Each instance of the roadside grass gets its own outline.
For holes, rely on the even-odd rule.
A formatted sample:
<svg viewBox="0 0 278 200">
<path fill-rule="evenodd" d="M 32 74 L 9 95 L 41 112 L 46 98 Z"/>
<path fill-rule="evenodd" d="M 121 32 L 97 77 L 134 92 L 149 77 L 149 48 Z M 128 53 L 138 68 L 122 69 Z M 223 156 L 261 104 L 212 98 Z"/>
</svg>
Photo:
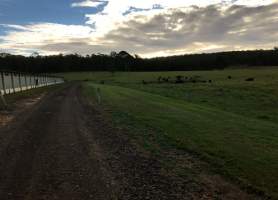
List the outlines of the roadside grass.
<svg viewBox="0 0 278 200">
<path fill-rule="evenodd" d="M 245 186 L 257 189 L 274 198 L 278 198 L 278 86 L 278 68 L 259 68 L 257 69 L 236 69 L 216 71 L 170 72 L 117 72 L 113 74 L 108 72 L 92 72 L 63 74 L 69 80 L 86 80 L 85 87 L 85 93 L 93 98 L 95 94 L 95 88 L 101 88 L 102 107 L 112 112 L 113 120 L 120 126 L 127 125 L 134 137 L 142 137 L 144 148 L 158 154 L 157 148 L 171 147 L 196 154 L 201 158 L 211 164 L 212 169 Z M 158 76 L 174 78 L 178 75 L 189 76 L 200 76 L 202 80 L 212 80 L 212 83 L 189 83 L 181 84 L 157 83 Z M 155 136 L 147 134 L 149 129 L 154 130 Z M 245 82 L 246 78 L 255 78 L 254 82 Z M 143 80 L 149 83 L 142 84 Z M 157 142 L 159 147 L 153 144 Z"/>
<path fill-rule="evenodd" d="M 197 153 L 202 158 L 211 163 L 215 169 L 246 186 L 252 186 L 269 194 L 277 197 L 278 178 L 278 137 L 277 135 L 278 125 L 275 123 L 249 118 L 210 107 L 191 103 L 167 97 L 117 86 L 99 85 L 88 82 L 86 92 L 89 95 L 93 95 L 96 87 L 100 87 L 104 105 L 109 107 L 115 119 L 122 123 L 134 124 L 134 126 L 150 127 L 162 135 L 158 136 L 160 142 L 172 144 L 177 148 Z"/>
</svg>

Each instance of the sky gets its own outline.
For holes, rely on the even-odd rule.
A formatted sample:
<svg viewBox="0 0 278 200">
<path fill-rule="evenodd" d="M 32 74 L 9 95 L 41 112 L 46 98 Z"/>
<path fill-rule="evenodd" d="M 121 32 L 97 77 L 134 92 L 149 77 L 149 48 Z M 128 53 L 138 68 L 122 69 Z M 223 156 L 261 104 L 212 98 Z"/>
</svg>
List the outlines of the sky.
<svg viewBox="0 0 278 200">
<path fill-rule="evenodd" d="M 119 51 L 123 50 L 145 57 L 165 56 L 194 53 L 203 53 L 225 51 L 255 49 L 271 49 L 278 44 L 278 0 L 169 0 L 40 0 L 0 0 L 0 52 L 27 55 L 37 52 L 42 55 L 78 53 L 84 55 L 102 53 L 108 54 L 112 51 Z"/>
</svg>

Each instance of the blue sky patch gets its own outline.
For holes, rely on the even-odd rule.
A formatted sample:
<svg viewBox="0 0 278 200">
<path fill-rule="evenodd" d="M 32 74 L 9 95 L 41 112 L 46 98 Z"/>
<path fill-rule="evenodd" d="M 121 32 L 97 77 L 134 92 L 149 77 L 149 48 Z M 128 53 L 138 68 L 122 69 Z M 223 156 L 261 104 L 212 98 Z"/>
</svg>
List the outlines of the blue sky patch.
<svg viewBox="0 0 278 200">
<path fill-rule="evenodd" d="M 90 7 L 82 8 L 72 8 L 71 4 L 77 1 L 69 0 L 28 0 L 28 4 L 25 0 L 4 0 L 0 4 L 0 24 L 19 24 L 21 25 L 31 23 L 40 23 L 44 22 L 66 24 L 85 24 L 85 19 L 84 15 L 89 13 L 93 14 L 102 11 L 105 5 L 106 4 L 102 5 L 97 8 L 88 8 Z"/>
</svg>

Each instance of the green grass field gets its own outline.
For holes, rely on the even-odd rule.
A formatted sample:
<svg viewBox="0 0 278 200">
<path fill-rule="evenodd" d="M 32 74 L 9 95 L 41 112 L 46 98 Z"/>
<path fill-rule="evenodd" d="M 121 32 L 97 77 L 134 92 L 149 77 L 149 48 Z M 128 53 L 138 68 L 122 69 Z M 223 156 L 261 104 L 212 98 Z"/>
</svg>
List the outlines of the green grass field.
<svg viewBox="0 0 278 200">
<path fill-rule="evenodd" d="M 137 130 L 149 128 L 156 131 L 156 140 L 162 148 L 166 145 L 194 153 L 210 164 L 211 168 L 239 183 L 260 190 L 273 197 L 278 199 L 278 68 L 259 69 L 240 69 L 217 71 L 173 72 L 133 73 L 107 73 L 103 72 L 95 73 L 69 73 L 64 76 L 69 80 L 85 80 L 85 93 L 93 98 L 96 94 L 96 88 L 100 88 L 102 101 L 101 106 L 109 109 L 115 122 L 119 125 L 127 125 Z M 203 80 L 212 80 L 212 83 L 186 83 L 182 84 L 164 83 L 155 83 L 159 76 L 174 77 L 178 75 L 191 76 L 199 76 Z M 143 139 L 149 144 L 144 147 L 151 146 L 153 140 L 142 132 Z M 256 79 L 252 82 L 246 82 L 245 79 L 252 77 Z M 154 83 L 143 84 L 142 80 Z M 132 134 L 141 134 L 136 131 Z M 229 75 L 233 79 L 227 79 Z M 102 80 L 105 84 L 99 84 Z"/>
</svg>

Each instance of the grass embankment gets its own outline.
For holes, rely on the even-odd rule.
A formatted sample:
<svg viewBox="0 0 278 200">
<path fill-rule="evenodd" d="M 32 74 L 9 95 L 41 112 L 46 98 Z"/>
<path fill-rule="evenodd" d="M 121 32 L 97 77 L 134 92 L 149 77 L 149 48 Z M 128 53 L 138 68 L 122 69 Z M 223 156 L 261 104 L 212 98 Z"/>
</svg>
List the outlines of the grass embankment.
<svg viewBox="0 0 278 200">
<path fill-rule="evenodd" d="M 106 84 L 102 85 L 90 82 L 86 83 L 85 92 L 89 95 L 94 96 L 96 87 L 101 88 L 102 105 L 110 109 L 115 121 L 144 130 L 145 126 L 156 130 L 156 136 L 162 147 L 167 144 L 176 148 L 194 152 L 211 164 L 212 168 L 218 170 L 223 174 L 240 182 L 244 185 L 249 185 L 263 191 L 267 194 L 277 198 L 278 194 L 278 105 L 278 69 L 257 69 L 255 70 L 234 70 L 203 72 L 124 73 L 117 73 L 113 75 L 106 73 L 68 74 L 67 77 L 72 79 L 87 79 L 97 82 L 104 80 Z M 203 79 L 212 81 L 212 83 L 188 83 L 179 85 L 150 83 L 146 85 L 142 84 L 142 80 L 155 82 L 158 76 L 174 76 L 179 74 L 187 76 L 199 75 Z M 142 132 L 142 136 L 149 145 L 145 147 L 150 147 L 152 142 L 150 138 Z M 255 82 L 246 82 L 245 78 L 254 77 Z M 227 76 L 232 76 L 232 79 L 227 79 Z"/>
</svg>

